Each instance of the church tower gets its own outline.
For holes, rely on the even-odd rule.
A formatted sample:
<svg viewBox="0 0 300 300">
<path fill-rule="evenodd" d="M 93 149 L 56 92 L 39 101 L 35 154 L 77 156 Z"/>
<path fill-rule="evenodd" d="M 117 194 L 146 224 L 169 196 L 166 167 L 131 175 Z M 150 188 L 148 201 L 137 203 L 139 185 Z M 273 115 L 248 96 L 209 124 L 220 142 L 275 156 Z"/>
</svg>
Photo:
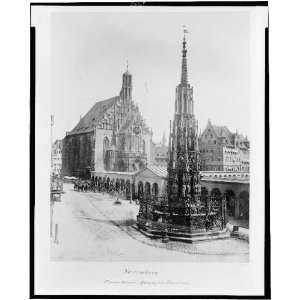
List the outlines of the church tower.
<svg viewBox="0 0 300 300">
<path fill-rule="evenodd" d="M 128 65 L 127 63 L 126 71 L 127 72 L 123 73 L 122 80 L 122 88 L 120 92 L 120 96 L 124 103 L 129 104 L 132 99 L 132 76 L 128 71 Z"/>
</svg>

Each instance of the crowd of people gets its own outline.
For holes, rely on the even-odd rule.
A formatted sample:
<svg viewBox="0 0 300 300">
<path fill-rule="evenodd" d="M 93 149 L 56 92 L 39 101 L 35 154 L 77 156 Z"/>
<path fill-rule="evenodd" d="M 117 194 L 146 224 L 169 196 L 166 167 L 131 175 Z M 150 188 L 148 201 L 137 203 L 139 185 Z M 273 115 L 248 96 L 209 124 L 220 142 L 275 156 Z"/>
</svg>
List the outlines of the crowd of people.
<svg viewBox="0 0 300 300">
<path fill-rule="evenodd" d="M 74 191 L 83 192 L 93 192 L 106 193 L 115 195 L 116 193 L 121 197 L 130 199 L 130 190 L 124 186 L 119 185 L 114 182 L 113 180 L 109 182 L 106 181 L 102 182 L 98 180 L 94 180 L 90 179 L 89 180 L 83 179 L 76 179 L 78 180 L 74 180 Z"/>
</svg>

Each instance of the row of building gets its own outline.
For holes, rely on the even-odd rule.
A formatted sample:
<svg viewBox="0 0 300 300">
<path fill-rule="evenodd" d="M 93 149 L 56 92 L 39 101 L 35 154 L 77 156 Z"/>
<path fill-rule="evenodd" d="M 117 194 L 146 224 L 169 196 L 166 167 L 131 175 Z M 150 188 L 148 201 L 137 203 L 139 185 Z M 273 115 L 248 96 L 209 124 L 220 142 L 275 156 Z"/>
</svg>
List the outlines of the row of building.
<svg viewBox="0 0 300 300">
<path fill-rule="evenodd" d="M 90 110 L 82 117 L 74 128 L 68 132 L 63 140 L 56 140 L 53 145 L 52 152 L 52 173 L 61 176 L 72 176 L 80 178 L 127 180 L 138 190 L 138 181 L 145 176 L 145 183 L 153 180 L 152 184 L 159 182 L 160 192 L 166 184 L 167 168 L 173 167 L 169 164 L 181 153 L 185 153 L 190 148 L 197 164 L 196 169 L 205 172 L 249 173 L 250 163 L 249 164 L 250 143 L 247 137 L 237 132 L 232 132 L 225 126 L 215 126 L 209 119 L 205 128 L 202 132 L 198 133 L 198 124 L 194 115 L 194 108 L 193 89 L 188 82 L 185 41 L 183 41 L 181 80 L 176 89 L 176 95 L 173 131 L 171 129 L 168 143 L 164 133 L 161 143 L 154 143 L 152 139 L 152 131 L 143 118 L 138 106 L 133 100 L 132 96 L 133 84 L 133 78 L 128 69 L 122 74 L 122 83 L 120 92 L 111 98 L 96 102 Z M 240 181 L 243 187 L 244 182 L 240 177 L 236 177 Z M 217 174 L 212 176 L 219 178 Z M 230 182 L 235 178 L 231 177 Z M 249 181 L 249 177 L 244 177 Z M 181 160 L 186 159 L 182 156 Z"/>
<path fill-rule="evenodd" d="M 233 133 L 225 126 L 219 126 L 213 125 L 209 119 L 205 129 L 199 136 L 198 141 L 198 145 L 200 153 L 200 162 L 201 170 L 206 171 L 216 171 L 249 172 L 250 164 L 250 143 L 247 137 L 237 132 Z M 109 151 L 111 142 L 108 133 L 113 130 L 101 128 L 100 131 L 104 134 L 98 134 L 100 137 L 98 144 L 103 145 L 102 155 L 98 154 L 96 161 L 101 169 L 123 171 L 134 171 L 142 168 L 147 165 L 167 168 L 168 159 L 168 147 L 166 138 L 164 133 L 161 143 L 153 143 L 151 136 L 149 138 L 149 151 L 146 149 L 144 140 L 141 140 L 143 144 L 139 147 L 132 149 L 134 141 L 139 145 L 136 134 L 129 137 L 130 143 L 125 149 L 125 141 L 121 146 L 119 143 L 119 148 L 123 149 L 123 157 L 126 157 L 125 152 L 133 151 L 132 155 L 133 159 L 132 168 L 125 164 L 119 162 L 118 166 L 112 166 L 109 161 L 113 152 Z M 88 141 L 89 134 L 72 134 L 68 133 L 67 137 L 73 136 L 72 141 L 68 143 L 69 149 L 73 144 L 74 149 L 68 152 L 73 154 L 71 159 L 68 160 L 68 166 L 64 166 L 64 170 L 62 173 L 63 144 L 63 140 L 56 140 L 52 146 L 52 173 L 59 175 L 66 175 L 80 177 L 85 175 L 87 171 L 95 169 L 91 163 L 96 163 L 91 158 L 80 163 L 79 157 L 85 153 L 83 152 L 88 150 L 92 151 L 92 145 L 89 149 L 84 150 L 83 144 L 85 139 Z M 79 144 L 79 150 L 75 150 Z M 135 132 L 139 131 L 136 127 Z M 81 142 L 81 151 L 80 148 L 80 140 Z M 127 158 L 131 155 L 127 154 Z"/>
</svg>

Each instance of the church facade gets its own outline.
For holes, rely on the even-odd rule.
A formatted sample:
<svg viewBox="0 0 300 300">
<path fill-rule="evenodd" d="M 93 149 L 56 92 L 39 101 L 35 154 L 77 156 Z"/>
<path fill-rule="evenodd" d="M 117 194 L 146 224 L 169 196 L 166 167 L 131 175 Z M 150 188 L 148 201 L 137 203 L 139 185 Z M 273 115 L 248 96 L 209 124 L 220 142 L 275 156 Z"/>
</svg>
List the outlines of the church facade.
<svg viewBox="0 0 300 300">
<path fill-rule="evenodd" d="M 108 172 L 125 172 L 134 173 L 146 167 L 151 161 L 151 151 L 152 131 L 146 124 L 140 112 L 138 106 L 132 101 L 132 76 L 127 70 L 122 76 L 122 87 L 119 95 L 96 103 L 79 122 L 72 131 L 66 133 L 63 143 L 62 168 L 62 174 L 82 178 L 87 178 Z"/>
</svg>

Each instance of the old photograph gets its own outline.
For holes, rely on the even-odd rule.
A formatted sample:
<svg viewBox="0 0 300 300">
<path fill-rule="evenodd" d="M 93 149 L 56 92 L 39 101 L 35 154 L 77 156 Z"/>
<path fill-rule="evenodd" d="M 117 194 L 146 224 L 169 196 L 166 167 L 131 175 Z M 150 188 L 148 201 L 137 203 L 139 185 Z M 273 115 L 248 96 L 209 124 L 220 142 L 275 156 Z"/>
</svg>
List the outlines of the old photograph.
<svg viewBox="0 0 300 300">
<path fill-rule="evenodd" d="M 34 201 L 43 203 L 43 217 L 36 216 L 36 227 L 43 223 L 37 230 L 43 232 L 43 247 L 48 247 L 45 257 L 51 263 L 143 262 L 150 263 L 198 263 L 227 268 L 228 264 L 245 268 L 255 261 L 259 252 L 256 245 L 263 245 L 264 217 L 263 169 L 265 163 L 260 158 L 263 153 L 264 135 L 264 93 L 262 88 L 261 98 L 256 97 L 256 86 L 264 85 L 265 30 L 267 19 L 266 9 L 260 22 L 254 9 L 189 8 L 131 7 L 49 7 L 43 7 L 40 14 L 37 5 L 32 11 L 32 21 L 35 25 L 35 38 L 44 40 L 36 49 L 37 59 L 43 46 L 46 63 L 36 70 L 37 92 L 41 89 L 47 98 L 37 97 L 37 137 L 44 130 L 48 136 L 43 160 L 47 161 L 48 171 L 48 195 Z M 47 78 L 47 85 L 39 84 L 39 78 Z M 261 55 L 262 60 L 255 60 L 256 55 Z M 262 71 L 256 72 L 256 63 Z M 131 267 L 125 273 L 135 272 Z M 245 287 L 245 293 L 252 290 Z M 46 18 L 41 17 L 46 10 Z"/>
</svg>

